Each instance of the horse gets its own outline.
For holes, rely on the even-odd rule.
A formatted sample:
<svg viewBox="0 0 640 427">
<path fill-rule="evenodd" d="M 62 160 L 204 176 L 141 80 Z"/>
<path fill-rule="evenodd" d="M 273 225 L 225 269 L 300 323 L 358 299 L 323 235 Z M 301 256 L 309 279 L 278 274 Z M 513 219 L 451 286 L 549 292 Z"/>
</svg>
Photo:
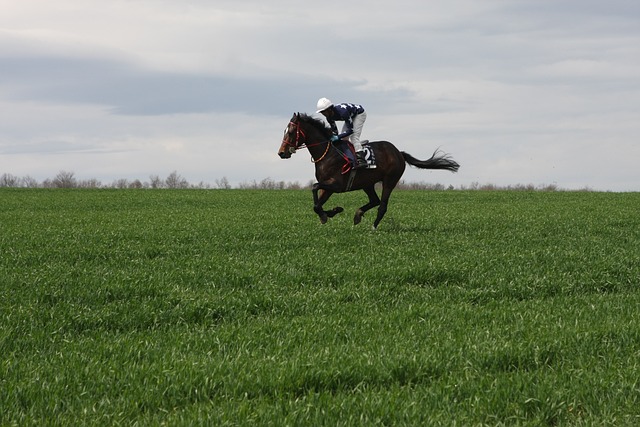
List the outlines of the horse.
<svg viewBox="0 0 640 427">
<path fill-rule="evenodd" d="M 343 211 L 343 207 L 337 207 L 327 212 L 323 207 L 332 194 L 363 189 L 368 197 L 368 203 L 357 209 L 354 218 L 354 225 L 359 224 L 366 212 L 378 206 L 377 216 L 372 227 L 376 230 L 387 210 L 390 195 L 402 177 L 407 164 L 422 169 L 438 169 L 457 172 L 459 165 L 450 156 L 437 149 L 429 160 L 420 160 L 405 152 L 398 150 L 390 141 L 372 141 L 367 144 L 373 151 L 376 161 L 376 168 L 352 169 L 345 154 L 331 142 L 332 131 L 324 122 L 309 115 L 301 113 L 294 113 L 286 128 L 278 154 L 283 159 L 287 159 L 300 148 L 307 148 L 315 165 L 315 174 L 317 181 L 312 187 L 314 210 L 323 225 L 328 219 Z M 382 193 L 380 198 L 375 189 L 375 184 L 382 181 Z"/>
</svg>

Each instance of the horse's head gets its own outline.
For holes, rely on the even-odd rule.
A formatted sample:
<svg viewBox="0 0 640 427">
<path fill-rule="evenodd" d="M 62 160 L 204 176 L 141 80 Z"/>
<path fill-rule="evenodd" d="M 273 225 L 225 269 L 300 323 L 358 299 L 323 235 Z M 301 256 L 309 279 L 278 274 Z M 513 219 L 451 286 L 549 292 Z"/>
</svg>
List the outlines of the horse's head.
<svg viewBox="0 0 640 427">
<path fill-rule="evenodd" d="M 296 150 L 306 142 L 306 136 L 301 127 L 300 115 L 296 112 L 292 117 L 284 132 L 283 140 L 279 150 L 278 154 L 282 159 L 286 159 L 290 158 L 292 154 L 296 152 Z"/>
</svg>

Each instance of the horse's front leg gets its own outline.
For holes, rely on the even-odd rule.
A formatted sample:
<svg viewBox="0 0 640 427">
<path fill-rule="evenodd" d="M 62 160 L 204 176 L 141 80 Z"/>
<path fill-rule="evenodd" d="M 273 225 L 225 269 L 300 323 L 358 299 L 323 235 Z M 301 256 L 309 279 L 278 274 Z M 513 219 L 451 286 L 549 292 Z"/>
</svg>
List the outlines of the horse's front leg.
<svg viewBox="0 0 640 427">
<path fill-rule="evenodd" d="M 312 188 L 314 203 L 314 210 L 319 217 L 322 224 L 325 224 L 328 219 L 327 211 L 326 213 L 323 208 L 324 203 L 328 200 L 332 193 L 323 188 L 320 183 L 315 183 Z"/>
<path fill-rule="evenodd" d="M 326 211 L 322 208 L 324 204 L 334 192 L 331 190 L 330 186 L 326 186 L 320 183 L 315 183 L 312 188 L 313 195 L 314 201 L 314 210 L 319 217 L 322 224 L 326 223 L 328 219 L 343 211 L 343 207 L 337 207 L 330 211 Z"/>
</svg>

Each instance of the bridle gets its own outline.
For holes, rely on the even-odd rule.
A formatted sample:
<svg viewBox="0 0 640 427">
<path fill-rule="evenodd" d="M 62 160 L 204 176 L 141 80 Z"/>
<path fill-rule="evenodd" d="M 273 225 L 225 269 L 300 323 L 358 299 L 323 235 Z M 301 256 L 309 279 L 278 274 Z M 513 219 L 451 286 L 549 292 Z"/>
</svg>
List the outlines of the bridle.
<svg viewBox="0 0 640 427">
<path fill-rule="evenodd" d="M 301 128 L 300 122 L 291 120 L 287 128 L 287 132 L 283 140 L 283 144 L 289 147 L 289 153 L 294 154 L 297 149 L 304 148 L 308 148 L 309 146 L 313 146 L 320 145 L 329 141 L 323 141 L 309 145 L 306 142 L 306 135 Z M 289 139 L 289 130 L 288 132 L 290 126 L 295 126 L 295 132 L 296 136 L 295 143 L 291 143 Z M 316 163 L 324 159 L 328 153 L 330 148 L 332 144 L 328 142 L 326 149 L 324 153 L 320 158 L 316 160 L 312 157 L 311 162 Z M 303 142 L 300 141 L 301 135 L 304 140 Z"/>
<path fill-rule="evenodd" d="M 291 154 L 295 153 L 298 148 L 302 148 L 306 145 L 305 142 L 300 143 L 300 139 L 301 135 L 306 141 L 306 136 L 301 127 L 299 122 L 290 121 L 288 126 L 286 135 L 283 139 L 283 144 L 289 147 L 289 151 Z M 296 139 L 294 144 L 291 143 L 289 139 L 289 133 L 288 131 L 291 126 L 295 126 Z"/>
</svg>

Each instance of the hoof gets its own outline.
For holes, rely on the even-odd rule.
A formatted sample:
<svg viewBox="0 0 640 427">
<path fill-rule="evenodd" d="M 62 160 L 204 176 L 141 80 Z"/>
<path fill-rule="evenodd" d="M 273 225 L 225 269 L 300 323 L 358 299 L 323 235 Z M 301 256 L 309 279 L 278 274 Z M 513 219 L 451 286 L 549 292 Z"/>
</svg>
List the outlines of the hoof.
<svg viewBox="0 0 640 427">
<path fill-rule="evenodd" d="M 354 225 L 358 225 L 361 221 L 364 214 L 364 213 L 362 210 L 358 209 L 354 217 Z"/>
<path fill-rule="evenodd" d="M 336 215 L 342 212 L 343 212 L 344 209 L 341 207 L 336 207 L 330 211 L 325 212 L 325 213 L 329 218 L 333 218 Z"/>
<path fill-rule="evenodd" d="M 325 224 L 328 220 L 328 216 L 327 215 L 323 213 L 324 214 L 319 215 L 321 224 Z"/>
</svg>

